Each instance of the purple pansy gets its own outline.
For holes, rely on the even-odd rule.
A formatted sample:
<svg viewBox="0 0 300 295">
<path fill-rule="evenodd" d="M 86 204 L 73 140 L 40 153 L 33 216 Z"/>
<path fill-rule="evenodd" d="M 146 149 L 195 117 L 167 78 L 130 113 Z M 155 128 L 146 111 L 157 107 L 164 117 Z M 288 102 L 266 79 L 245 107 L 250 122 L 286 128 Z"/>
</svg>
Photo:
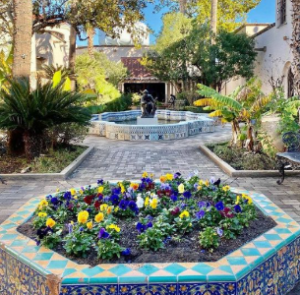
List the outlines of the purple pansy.
<svg viewBox="0 0 300 295">
<path fill-rule="evenodd" d="M 110 237 L 108 236 L 110 236 L 108 232 L 106 232 L 104 228 L 101 228 L 99 232 L 98 237 L 100 239 L 105 239 Z"/>
<path fill-rule="evenodd" d="M 97 184 L 99 185 L 103 185 L 104 182 L 103 179 L 99 179 L 98 181 L 97 179 Z"/>
<path fill-rule="evenodd" d="M 114 195 L 111 195 L 109 199 L 110 201 L 113 205 L 117 205 L 119 201 L 119 196 L 116 194 L 112 194 Z"/>
<path fill-rule="evenodd" d="M 240 205 L 238 204 L 234 206 L 234 209 L 236 213 L 241 213 L 242 211 L 242 209 Z"/>
<path fill-rule="evenodd" d="M 196 217 L 198 220 L 202 219 L 205 215 L 206 212 L 203 210 L 201 210 L 196 213 Z"/>
<path fill-rule="evenodd" d="M 218 235 L 221 237 L 223 236 L 223 230 L 221 228 L 217 228 L 216 230 Z"/>
<path fill-rule="evenodd" d="M 190 199 L 192 195 L 190 191 L 185 191 L 183 194 L 183 195 L 186 199 Z"/>
<path fill-rule="evenodd" d="M 130 248 L 128 248 L 126 249 L 121 252 L 121 255 L 126 256 L 127 256 L 131 255 L 131 252 Z"/>
<path fill-rule="evenodd" d="M 219 202 L 215 205 L 215 208 L 219 211 L 220 211 L 224 210 L 225 206 L 224 208 L 224 203 L 221 201 Z"/>
<path fill-rule="evenodd" d="M 129 204 L 129 201 L 128 200 L 124 200 L 123 198 L 119 204 L 119 208 L 122 210 L 126 210 Z"/>
</svg>

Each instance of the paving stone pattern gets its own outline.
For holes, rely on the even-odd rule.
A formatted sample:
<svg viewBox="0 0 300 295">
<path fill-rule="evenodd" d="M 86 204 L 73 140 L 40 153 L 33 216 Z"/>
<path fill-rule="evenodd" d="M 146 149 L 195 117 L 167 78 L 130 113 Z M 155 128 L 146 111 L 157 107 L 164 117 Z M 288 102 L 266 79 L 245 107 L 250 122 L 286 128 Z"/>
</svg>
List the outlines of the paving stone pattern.
<svg viewBox="0 0 300 295">
<path fill-rule="evenodd" d="M 219 177 L 234 187 L 239 187 L 249 190 L 253 190 L 262 193 L 268 197 L 297 221 L 300 222 L 300 177 L 288 177 L 282 186 L 276 184 L 276 178 L 245 178 L 233 179 L 224 174 L 220 169 L 200 152 L 198 147 L 200 143 L 224 142 L 230 138 L 230 126 L 224 127 L 219 127 L 215 133 L 203 134 L 186 139 L 166 142 L 125 142 L 111 140 L 94 136 L 88 136 L 83 144 L 92 145 L 96 147 L 92 153 L 66 181 L 38 181 L 30 180 L 8 181 L 7 185 L 0 184 L 0 222 L 5 220 L 30 198 L 51 193 L 57 189 L 55 188 L 66 189 L 96 182 L 97 179 L 112 180 L 128 179 L 130 180 L 139 179 L 142 172 L 147 171 L 155 174 L 157 178 L 161 175 L 169 172 L 172 173 L 179 171 L 186 177 L 191 171 L 198 170 L 199 174 L 202 178 L 208 178 L 212 176 Z M 300 284 L 288 295 L 296 295 L 300 294 Z"/>
</svg>

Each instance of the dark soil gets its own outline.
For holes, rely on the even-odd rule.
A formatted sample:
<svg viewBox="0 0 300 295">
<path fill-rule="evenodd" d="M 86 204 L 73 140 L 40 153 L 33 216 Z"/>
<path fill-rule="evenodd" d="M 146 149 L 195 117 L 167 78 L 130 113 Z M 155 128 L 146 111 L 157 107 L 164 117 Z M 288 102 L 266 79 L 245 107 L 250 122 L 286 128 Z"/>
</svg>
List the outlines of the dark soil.
<svg viewBox="0 0 300 295">
<path fill-rule="evenodd" d="M 257 209 L 258 214 L 258 218 L 250 223 L 249 228 L 245 228 L 242 234 L 236 240 L 230 240 L 222 239 L 219 247 L 212 253 L 201 249 L 199 242 L 199 231 L 195 230 L 189 234 L 185 235 L 180 242 L 170 241 L 166 242 L 166 248 L 156 252 L 139 249 L 137 240 L 138 232 L 135 227 L 135 225 L 138 219 L 124 220 L 119 220 L 118 225 L 123 229 L 120 241 L 120 246 L 131 249 L 131 255 L 128 257 L 122 257 L 119 259 L 110 260 L 109 263 L 151 263 L 190 262 L 212 262 L 218 260 L 232 252 L 276 226 L 276 224 L 273 219 L 264 215 L 261 211 Z M 92 250 L 86 258 L 68 257 L 79 264 L 88 264 L 92 266 L 107 262 L 109 262 L 97 259 L 97 255 L 95 250 Z M 30 221 L 18 227 L 18 231 L 28 237 L 34 239 L 36 238 L 36 232 L 32 225 L 32 218 Z M 66 257 L 66 253 L 61 244 L 53 250 Z"/>
<path fill-rule="evenodd" d="M 231 147 L 228 143 L 221 143 L 223 144 L 209 145 L 207 147 L 224 161 L 237 170 L 276 170 L 278 169 L 275 158 L 273 158 L 266 154 L 262 152 L 254 153 L 244 149 L 240 148 Z"/>
</svg>

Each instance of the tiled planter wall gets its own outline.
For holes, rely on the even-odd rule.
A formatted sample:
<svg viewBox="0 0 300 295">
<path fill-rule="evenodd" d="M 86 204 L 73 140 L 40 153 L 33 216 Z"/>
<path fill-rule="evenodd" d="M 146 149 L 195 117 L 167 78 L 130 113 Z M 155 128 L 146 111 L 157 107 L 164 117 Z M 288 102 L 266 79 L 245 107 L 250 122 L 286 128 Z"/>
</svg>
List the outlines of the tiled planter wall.
<svg viewBox="0 0 300 295">
<path fill-rule="evenodd" d="M 198 134 L 208 132 L 214 132 L 216 121 L 201 114 L 197 114 L 190 112 L 159 110 L 156 112 L 156 116 L 160 119 L 172 121 L 180 121 L 182 122 L 165 125 L 141 126 L 136 125 L 116 124 L 112 122 L 121 122 L 135 119 L 141 115 L 141 111 L 137 110 L 129 111 L 111 113 L 105 113 L 93 116 L 92 125 L 89 131 L 90 134 L 97 135 L 111 139 L 131 141 L 148 141 L 167 140 L 187 138 L 187 137 Z"/>
<path fill-rule="evenodd" d="M 249 194 L 257 206 L 267 215 L 271 216 L 276 221 L 277 226 L 217 262 L 207 263 L 193 263 L 109 264 L 99 265 L 92 268 L 87 265 L 79 265 L 64 257 L 44 247 L 36 247 L 35 242 L 15 231 L 17 226 L 23 223 L 31 217 L 40 199 L 36 198 L 31 200 L 0 226 L 0 294 L 7 295 L 161 295 L 285 295 L 292 289 L 299 280 L 300 225 L 264 196 L 256 193 L 234 190 L 239 193 L 245 192 Z"/>
</svg>

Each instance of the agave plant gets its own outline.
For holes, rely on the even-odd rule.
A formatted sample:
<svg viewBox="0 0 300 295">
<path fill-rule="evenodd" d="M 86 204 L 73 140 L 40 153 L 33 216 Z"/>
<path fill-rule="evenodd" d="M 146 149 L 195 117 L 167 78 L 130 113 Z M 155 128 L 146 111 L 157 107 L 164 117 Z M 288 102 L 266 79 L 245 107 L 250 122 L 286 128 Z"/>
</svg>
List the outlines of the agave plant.
<svg viewBox="0 0 300 295">
<path fill-rule="evenodd" d="M 65 87 L 65 80 L 55 85 L 52 82 L 45 85 L 38 85 L 36 90 L 31 91 L 28 79 L 10 80 L 8 92 L 2 90 L 0 94 L 2 101 L 0 99 L 0 129 L 5 129 L 9 131 L 14 130 L 22 130 L 25 152 L 26 156 L 31 159 L 39 155 L 41 151 L 42 139 L 43 133 L 45 129 L 65 123 L 76 123 L 80 125 L 88 125 L 91 115 L 89 111 L 80 105 L 90 98 L 82 94 L 63 90 Z"/>
<path fill-rule="evenodd" d="M 232 136 L 231 145 L 239 146 L 241 144 L 242 134 L 239 123 L 244 122 L 247 127 L 247 136 L 246 147 L 253 152 L 254 147 L 253 120 L 256 120 L 260 118 L 265 106 L 272 100 L 271 96 L 264 96 L 259 89 L 260 82 L 254 79 L 251 79 L 243 86 L 237 88 L 231 96 L 223 96 L 215 90 L 204 85 L 198 84 L 199 89 L 198 93 L 203 96 L 208 98 L 201 99 L 194 102 L 195 106 L 205 106 L 214 111 L 208 115 L 211 117 L 221 117 L 222 122 L 227 122 L 231 123 L 232 129 Z"/>
</svg>

